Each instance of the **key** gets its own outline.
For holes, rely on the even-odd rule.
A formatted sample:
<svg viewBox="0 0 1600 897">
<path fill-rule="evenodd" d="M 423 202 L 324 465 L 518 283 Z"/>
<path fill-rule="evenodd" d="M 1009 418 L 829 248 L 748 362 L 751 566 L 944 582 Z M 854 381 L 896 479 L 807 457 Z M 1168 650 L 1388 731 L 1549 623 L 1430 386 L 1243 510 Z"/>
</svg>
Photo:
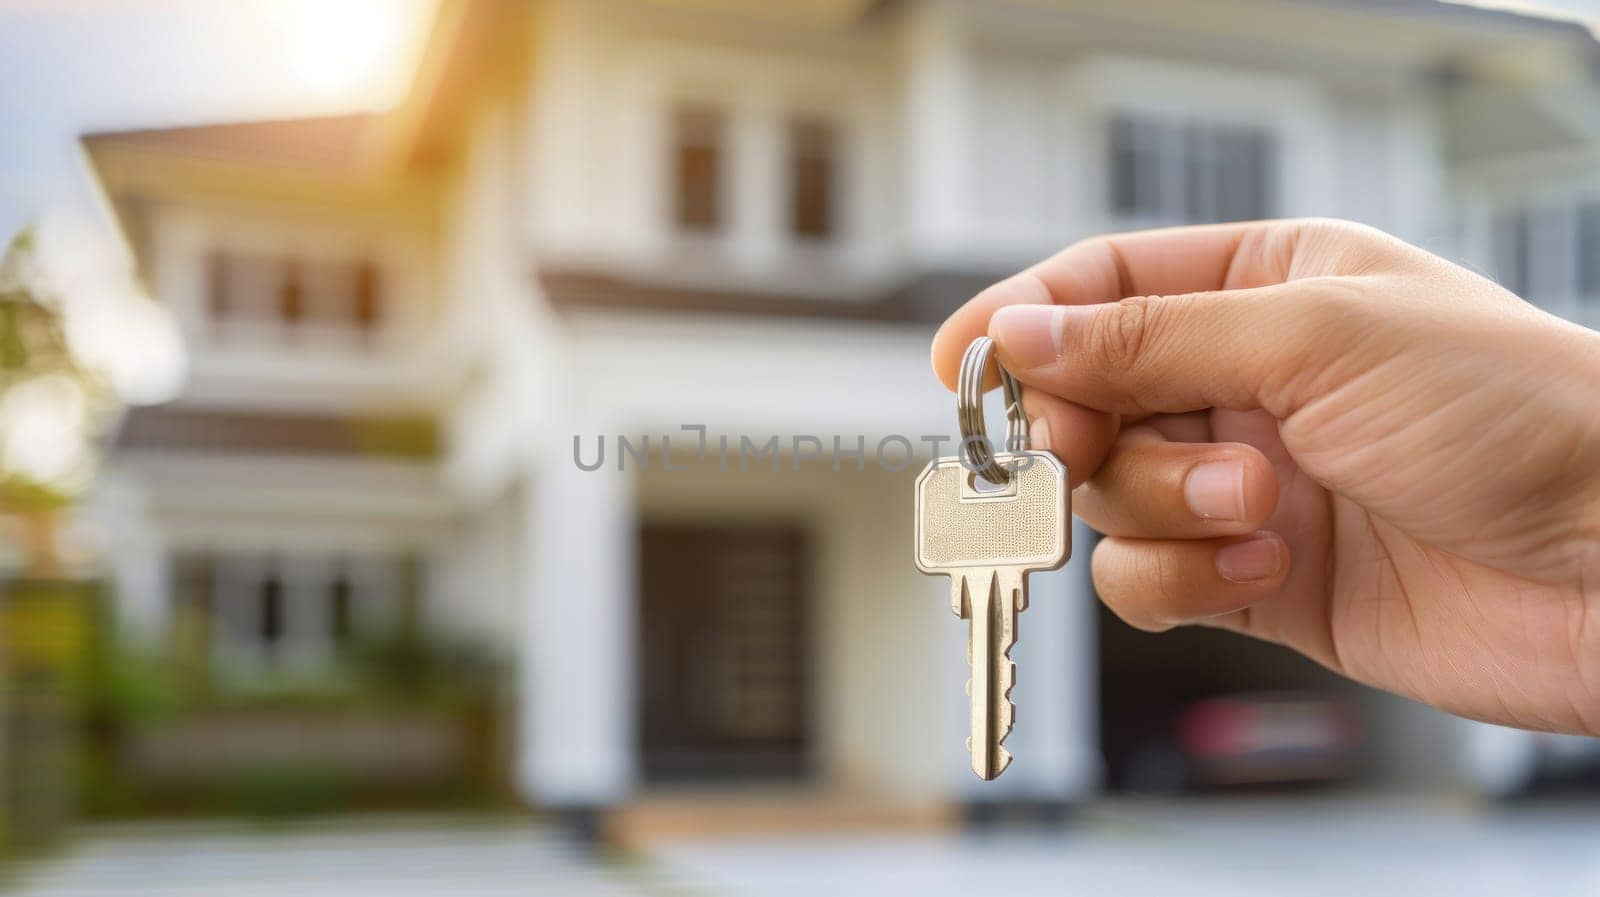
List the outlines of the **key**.
<svg viewBox="0 0 1600 897">
<path fill-rule="evenodd" d="M 918 477 L 916 496 L 916 564 L 923 573 L 950 576 L 952 610 L 968 622 L 970 725 L 968 745 L 973 770 L 981 779 L 992 780 L 1005 770 L 1012 757 L 1001 745 L 1012 728 L 1014 712 L 1010 697 L 1016 670 L 1008 655 L 1016 640 L 1017 617 L 1028 604 L 1027 577 L 1031 572 L 1061 568 L 1070 555 L 1070 496 L 1066 468 L 1049 452 L 1024 451 L 997 455 L 995 460 L 1013 472 L 1005 486 L 979 488 L 980 480 L 955 457 L 934 459 Z"/>
</svg>

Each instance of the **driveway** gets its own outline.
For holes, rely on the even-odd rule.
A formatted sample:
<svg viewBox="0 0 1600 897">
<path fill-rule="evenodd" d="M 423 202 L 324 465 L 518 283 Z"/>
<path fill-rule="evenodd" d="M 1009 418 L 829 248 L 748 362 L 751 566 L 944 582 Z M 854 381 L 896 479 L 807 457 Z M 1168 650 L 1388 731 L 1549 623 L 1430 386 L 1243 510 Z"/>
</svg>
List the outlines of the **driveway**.
<svg viewBox="0 0 1600 897">
<path fill-rule="evenodd" d="M 347 897 L 391 895 L 616 897 L 646 895 L 746 895 L 750 897 L 880 897 L 887 894 L 944 897 L 1114 894 L 1118 897 L 1211 897 L 1215 895 L 1406 897 L 1532 897 L 1600 894 L 1600 805 L 1533 806 L 1486 812 L 1458 803 L 1414 801 L 1264 799 L 1171 803 L 1110 803 L 1086 811 L 1065 829 L 1049 832 L 1010 831 L 986 836 L 843 833 L 805 836 L 725 838 L 659 844 L 642 860 L 598 858 L 555 832 L 528 823 L 496 825 L 424 818 L 315 824 L 287 830 L 166 825 L 91 829 L 70 852 L 22 870 L 6 892 L 30 897 L 211 897 Z"/>
<path fill-rule="evenodd" d="M 633 897 L 682 893 L 647 863 L 598 860 L 564 837 L 532 824 L 489 825 L 448 819 L 418 818 L 316 823 L 283 830 L 247 826 L 149 825 L 88 829 L 64 855 L 22 868 L 0 892 L 28 897 L 340 897 L 436 895 L 440 897 L 500 897 L 542 895 L 581 897 Z"/>
<path fill-rule="evenodd" d="M 1169 803 L 1111 803 L 1088 811 L 1064 831 L 1052 833 L 1002 832 L 989 837 L 823 837 L 669 844 L 658 848 L 656 858 L 678 876 L 720 893 L 766 897 L 906 894 L 921 897 L 1033 897 L 1037 895 L 1208 897 L 1215 895 L 1407 897 L 1522 897 L 1600 894 L 1600 805 L 1542 806 L 1486 812 L 1460 803 L 1361 800 L 1290 800 L 1274 799 Z"/>
</svg>

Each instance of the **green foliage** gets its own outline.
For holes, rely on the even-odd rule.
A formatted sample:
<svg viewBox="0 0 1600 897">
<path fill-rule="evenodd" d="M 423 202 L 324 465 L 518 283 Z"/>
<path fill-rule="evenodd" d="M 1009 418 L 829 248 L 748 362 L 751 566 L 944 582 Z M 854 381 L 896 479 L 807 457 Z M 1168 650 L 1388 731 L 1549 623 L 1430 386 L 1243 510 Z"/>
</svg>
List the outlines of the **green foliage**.
<svg viewBox="0 0 1600 897">
<path fill-rule="evenodd" d="M 178 715 L 185 705 L 185 694 L 181 684 L 181 674 L 173 663 L 148 653 L 114 650 L 98 662 L 91 694 L 91 713 L 108 723 L 129 728 L 154 725 Z"/>
<path fill-rule="evenodd" d="M 325 813 L 347 806 L 350 802 L 347 777 L 340 771 L 306 761 L 302 763 L 253 766 L 235 770 L 226 777 L 214 794 L 210 809 L 224 814 L 270 819 Z"/>
<path fill-rule="evenodd" d="M 467 642 L 424 638 L 414 632 L 403 632 L 392 637 L 355 643 L 346 652 L 346 662 L 362 693 L 376 699 L 411 704 L 459 705 L 478 702 L 492 697 L 505 679 L 505 666 L 494 653 L 480 645 Z"/>
</svg>

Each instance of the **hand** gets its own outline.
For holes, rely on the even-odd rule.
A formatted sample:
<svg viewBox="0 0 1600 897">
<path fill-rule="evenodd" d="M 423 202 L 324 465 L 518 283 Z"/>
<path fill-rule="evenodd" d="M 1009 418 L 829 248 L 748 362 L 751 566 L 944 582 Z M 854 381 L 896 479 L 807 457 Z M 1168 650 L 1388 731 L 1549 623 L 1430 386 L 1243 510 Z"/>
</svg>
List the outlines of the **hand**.
<svg viewBox="0 0 1600 897">
<path fill-rule="evenodd" d="M 1123 620 L 1148 631 L 1190 623 L 1221 627 L 1290 646 L 1344 675 L 1469 717 L 1530 728 L 1600 735 L 1600 335 L 1542 312 L 1487 280 L 1368 227 L 1315 219 L 1170 229 L 1091 239 L 985 290 L 952 316 L 933 339 L 933 365 L 953 388 L 963 348 L 987 330 L 1003 362 L 1023 383 L 1034 448 L 1049 448 L 1070 467 L 1076 512 L 1106 536 L 1093 555 L 1093 579 L 1102 598 Z"/>
</svg>

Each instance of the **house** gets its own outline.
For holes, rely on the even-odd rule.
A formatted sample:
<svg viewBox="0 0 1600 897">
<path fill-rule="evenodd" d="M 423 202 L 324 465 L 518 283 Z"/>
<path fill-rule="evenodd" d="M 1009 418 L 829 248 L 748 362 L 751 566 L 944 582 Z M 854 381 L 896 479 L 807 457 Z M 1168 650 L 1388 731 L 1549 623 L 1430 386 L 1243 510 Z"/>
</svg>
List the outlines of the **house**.
<svg viewBox="0 0 1600 897">
<path fill-rule="evenodd" d="M 916 818 L 992 798 L 1054 806 L 1092 796 L 1107 772 L 1101 727 L 1129 696 L 1106 691 L 1110 668 L 1148 694 L 1165 688 L 1147 654 L 1096 655 L 1105 630 L 1087 581 L 1087 531 L 1069 568 L 1037 579 L 1021 628 L 1013 768 L 994 784 L 977 783 L 964 763 L 963 626 L 948 613 L 946 586 L 911 565 L 910 487 L 935 438 L 954 434 L 954 404 L 927 372 L 927 341 L 942 316 L 988 281 L 1094 232 L 1182 222 L 1316 214 L 1356 218 L 1501 276 L 1566 314 L 1600 320 L 1600 51 L 1583 28 L 1516 14 L 1416 0 L 1162 2 L 914 0 L 767 4 L 737 0 L 446 0 L 409 99 L 387 115 L 183 127 L 86 137 L 86 151 L 157 295 L 183 319 L 194 371 L 181 399 L 126 418 L 98 504 L 122 630 L 160 645 L 199 607 L 211 676 L 238 690 L 326 675 L 342 638 L 398 624 L 461 636 L 514 659 L 512 773 L 527 802 L 575 810 L 640 806 L 669 785 L 790 782 L 804 795 L 843 795 Z M 1366 696 L 1378 746 L 1395 770 L 1446 769 L 1423 745 L 1452 746 L 1455 723 L 1399 702 Z"/>
</svg>

